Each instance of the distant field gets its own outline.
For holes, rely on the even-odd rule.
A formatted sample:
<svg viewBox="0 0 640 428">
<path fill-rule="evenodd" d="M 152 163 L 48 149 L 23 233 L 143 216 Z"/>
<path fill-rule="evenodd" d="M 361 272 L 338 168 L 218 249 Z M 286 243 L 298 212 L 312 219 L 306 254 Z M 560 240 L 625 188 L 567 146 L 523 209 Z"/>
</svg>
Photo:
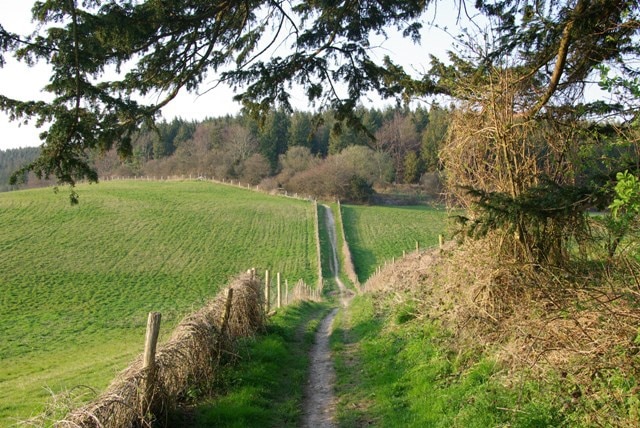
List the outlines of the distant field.
<svg viewBox="0 0 640 428">
<path fill-rule="evenodd" d="M 363 282 L 375 272 L 376 267 L 395 257 L 401 257 L 403 250 L 414 251 L 417 240 L 421 248 L 431 247 L 438 245 L 438 234 L 446 234 L 447 218 L 447 213 L 444 208 L 438 208 L 423 206 L 390 207 L 386 206 L 362 206 L 342 205 L 345 230 L 359 280 Z"/>
<path fill-rule="evenodd" d="M 278 270 L 292 283 L 299 278 L 315 285 L 316 265 L 313 208 L 309 202 L 268 196 L 246 190 L 203 182 L 140 182 L 128 181 L 79 186 L 80 206 L 70 207 L 64 188 L 57 196 L 50 188 L 0 194 L 0 382 L 0 427 L 40 411 L 50 388 L 55 392 L 81 384 L 101 389 L 142 349 L 147 312 L 153 310 L 163 312 L 162 330 L 166 335 L 183 315 L 199 306 L 210 297 L 232 276 L 251 267 Z"/>
</svg>

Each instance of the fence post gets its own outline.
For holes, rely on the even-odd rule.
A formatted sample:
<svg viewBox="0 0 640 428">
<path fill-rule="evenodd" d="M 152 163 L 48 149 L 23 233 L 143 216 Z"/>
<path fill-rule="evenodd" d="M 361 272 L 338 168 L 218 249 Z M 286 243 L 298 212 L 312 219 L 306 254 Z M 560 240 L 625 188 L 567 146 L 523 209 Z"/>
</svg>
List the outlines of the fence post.
<svg viewBox="0 0 640 428">
<path fill-rule="evenodd" d="M 224 334 L 228 326 L 233 295 L 233 290 L 232 288 L 228 288 L 227 293 L 227 295 L 224 312 L 221 325 L 221 332 Z"/>
<path fill-rule="evenodd" d="M 265 313 L 268 313 L 270 309 L 270 281 L 269 270 L 266 270 L 265 275 L 265 293 L 264 291 L 265 297 Z"/>
<path fill-rule="evenodd" d="M 282 300 L 281 295 L 282 297 L 281 288 L 281 275 L 279 271 L 277 274 L 277 307 L 279 310 L 282 306 Z"/>
<path fill-rule="evenodd" d="M 285 305 L 288 305 L 289 303 L 289 290 L 288 281 L 289 280 L 285 279 Z"/>
<path fill-rule="evenodd" d="M 439 246 L 441 249 L 444 245 L 444 236 L 441 234 L 439 234 Z"/>
<path fill-rule="evenodd" d="M 147 327 L 145 339 L 143 362 L 143 368 L 145 373 L 144 386 L 144 396 L 142 402 L 145 416 L 149 412 L 152 401 L 154 388 L 154 381 L 156 369 L 156 364 L 155 357 L 161 318 L 161 314 L 157 312 L 150 312 L 148 315 Z"/>
<path fill-rule="evenodd" d="M 419 242 L 417 241 L 415 241 L 416 251 L 419 251 Z"/>
</svg>

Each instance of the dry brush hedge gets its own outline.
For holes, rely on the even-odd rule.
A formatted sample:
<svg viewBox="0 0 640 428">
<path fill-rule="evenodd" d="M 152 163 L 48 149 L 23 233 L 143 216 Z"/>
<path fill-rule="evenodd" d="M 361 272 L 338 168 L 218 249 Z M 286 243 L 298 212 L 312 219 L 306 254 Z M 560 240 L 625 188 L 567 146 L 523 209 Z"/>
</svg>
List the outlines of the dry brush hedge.
<svg viewBox="0 0 640 428">
<path fill-rule="evenodd" d="M 175 329 L 169 340 L 158 348 L 153 383 L 149 388 L 145 388 L 146 370 L 143 366 L 142 354 L 132 365 L 123 371 L 97 400 L 72 412 L 63 420 L 57 423 L 56 427 L 119 427 L 150 426 L 152 421 L 161 419 L 183 398 L 190 388 L 210 384 L 225 356 L 233 355 L 234 339 L 251 335 L 263 328 L 265 320 L 260 280 L 248 273 L 238 277 L 206 306 L 184 318 Z M 233 290 L 229 318 L 223 321 L 229 288 Z M 150 390 L 149 402 L 146 401 L 145 390 Z"/>
</svg>

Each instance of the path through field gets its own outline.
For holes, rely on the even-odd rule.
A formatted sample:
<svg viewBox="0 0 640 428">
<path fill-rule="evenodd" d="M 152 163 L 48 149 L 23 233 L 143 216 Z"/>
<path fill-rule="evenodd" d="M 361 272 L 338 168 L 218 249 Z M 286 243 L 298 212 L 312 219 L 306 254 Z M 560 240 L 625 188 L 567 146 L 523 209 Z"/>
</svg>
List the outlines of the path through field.
<svg viewBox="0 0 640 428">
<path fill-rule="evenodd" d="M 336 426 L 334 421 L 335 409 L 335 397 L 333 391 L 335 380 L 335 374 L 329 344 L 332 323 L 339 308 L 335 308 L 322 321 L 315 338 L 315 343 L 311 351 L 310 360 L 311 366 L 309 380 L 305 394 L 303 427 L 320 427 L 327 428 Z M 339 288 L 340 301 L 343 306 L 348 306 L 351 295 L 338 276 L 339 268 L 337 253 L 335 222 L 329 206 L 323 205 L 326 217 L 326 222 L 328 230 L 332 252 L 332 256 L 330 260 L 330 270 Z"/>
</svg>

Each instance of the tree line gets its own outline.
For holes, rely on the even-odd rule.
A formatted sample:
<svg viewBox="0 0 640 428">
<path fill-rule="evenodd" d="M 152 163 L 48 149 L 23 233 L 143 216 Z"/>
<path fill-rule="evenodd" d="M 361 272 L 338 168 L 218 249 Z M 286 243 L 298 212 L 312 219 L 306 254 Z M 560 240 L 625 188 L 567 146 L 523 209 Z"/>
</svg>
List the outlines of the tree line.
<svg viewBox="0 0 640 428">
<path fill-rule="evenodd" d="M 282 110 L 269 111 L 262 122 L 244 114 L 193 121 L 177 118 L 141 130 L 132 140 L 132 155 L 122 160 L 115 151 L 104 153 L 94 152 L 91 157 L 99 176 L 156 176 L 183 175 L 215 177 L 219 179 L 232 179 L 273 189 L 282 188 L 291 192 L 302 193 L 319 197 L 336 197 L 364 201 L 372 194 L 374 186 L 418 183 L 425 173 L 439 172 L 438 152 L 442 147 L 452 109 L 433 104 L 429 109 L 390 107 L 383 110 L 372 108 L 359 108 L 356 113 L 365 127 L 355 128 L 337 121 L 333 112 L 317 113 L 298 111 L 288 113 Z"/>
</svg>

